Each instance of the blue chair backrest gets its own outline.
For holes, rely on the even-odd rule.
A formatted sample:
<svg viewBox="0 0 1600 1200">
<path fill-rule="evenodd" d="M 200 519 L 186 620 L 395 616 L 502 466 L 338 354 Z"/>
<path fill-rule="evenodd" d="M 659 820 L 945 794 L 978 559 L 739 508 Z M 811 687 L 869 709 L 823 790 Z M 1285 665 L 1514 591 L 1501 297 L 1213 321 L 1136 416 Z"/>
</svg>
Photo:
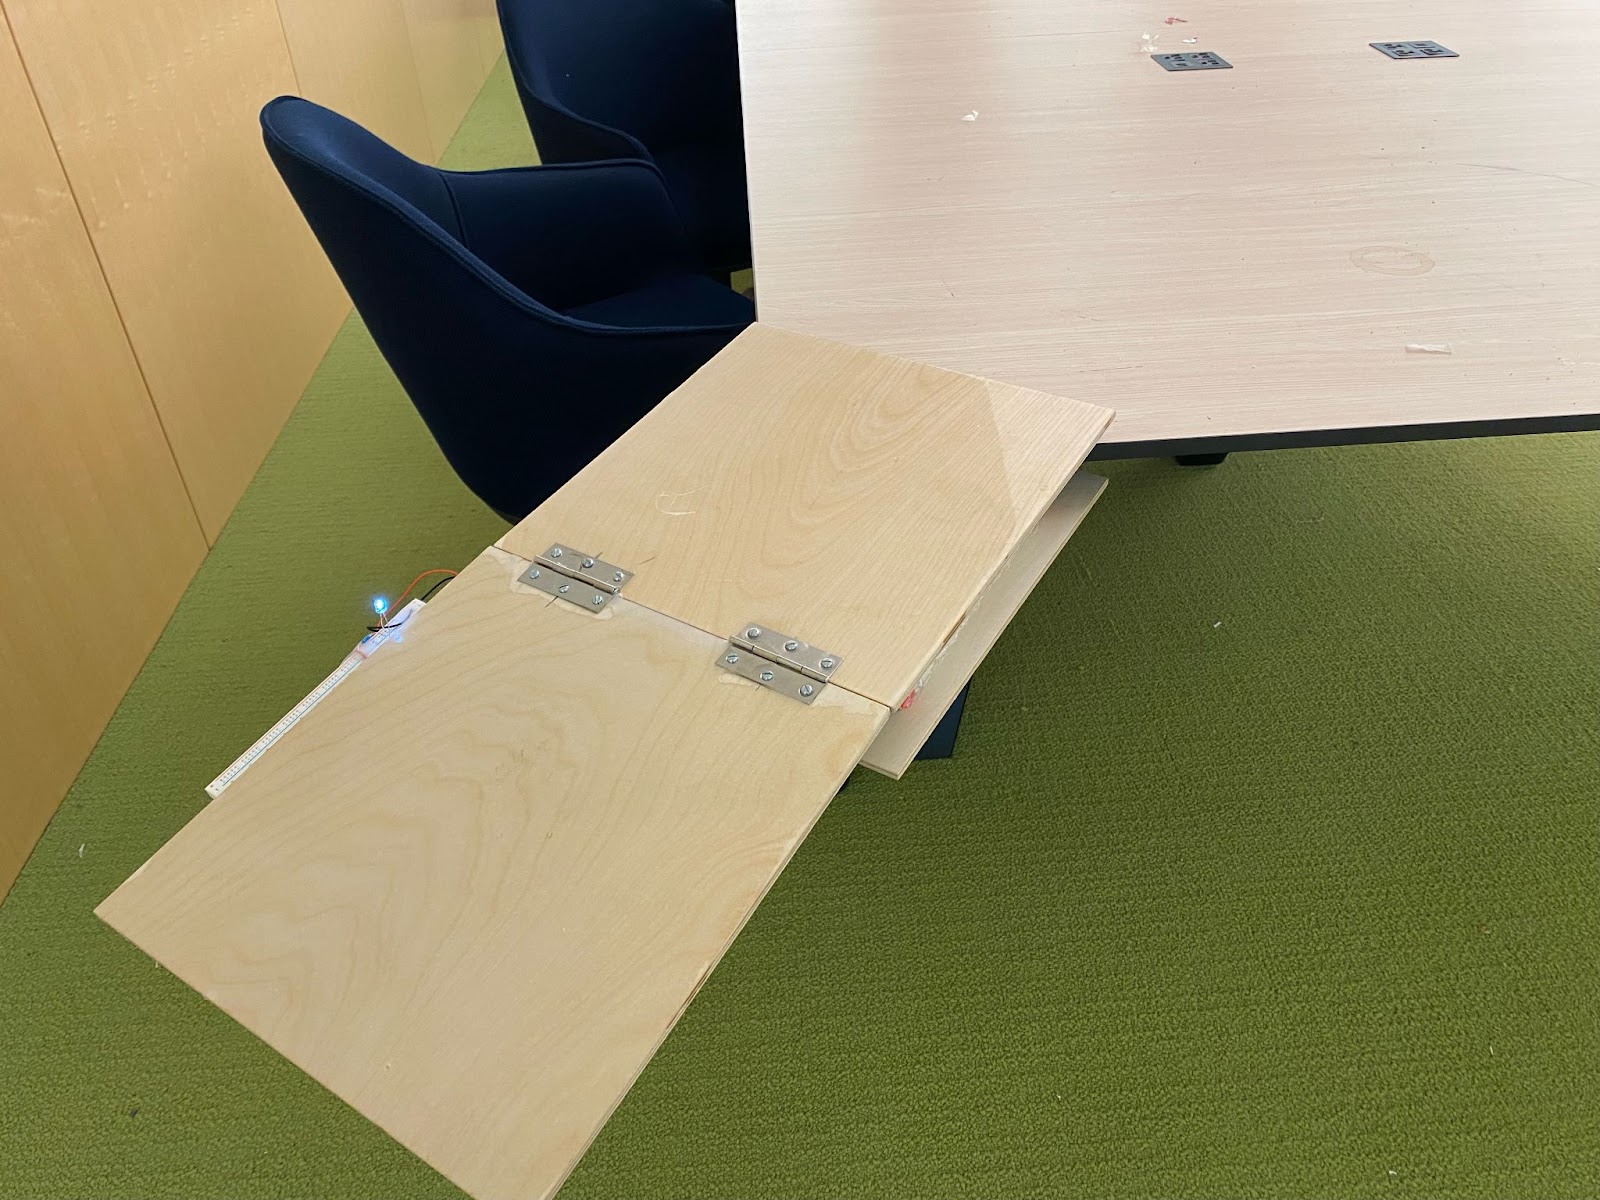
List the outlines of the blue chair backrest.
<svg viewBox="0 0 1600 1200">
<path fill-rule="evenodd" d="M 727 0 L 497 0 L 510 66 L 543 162 L 571 162 L 613 157 L 648 157 L 651 151 L 708 140 L 739 140 L 740 108 L 735 12 Z"/>
<path fill-rule="evenodd" d="M 586 303 L 604 294 L 605 265 L 563 258 L 561 239 L 581 204 L 593 223 L 596 174 L 615 179 L 617 188 L 661 188 L 652 168 L 638 162 L 469 174 L 445 172 L 414 162 L 357 125 L 318 105 L 290 96 L 269 103 L 260 115 L 267 149 L 381 350 L 460 478 L 491 507 L 514 520 L 532 509 L 731 339 L 736 329 L 617 329 L 568 319 L 555 310 Z M 635 252 L 623 222 L 612 249 L 622 262 Z M 659 264 L 663 273 L 683 268 L 676 261 Z"/>
</svg>

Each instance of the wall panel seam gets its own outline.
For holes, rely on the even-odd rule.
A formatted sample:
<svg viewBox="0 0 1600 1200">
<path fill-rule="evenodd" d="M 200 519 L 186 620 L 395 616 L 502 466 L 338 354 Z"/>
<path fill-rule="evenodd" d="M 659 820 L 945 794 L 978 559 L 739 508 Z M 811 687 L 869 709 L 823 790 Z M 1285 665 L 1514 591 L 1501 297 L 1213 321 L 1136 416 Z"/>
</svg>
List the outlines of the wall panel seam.
<svg viewBox="0 0 1600 1200">
<path fill-rule="evenodd" d="M 17 36 L 4 0 L 0 0 L 0 18 L 14 47 L 24 77 L 43 126 L 48 134 L 53 153 L 96 265 L 96 269 L 116 315 L 118 325 L 138 373 L 142 393 L 161 433 L 174 473 L 178 479 L 197 531 L 208 549 L 215 543 L 206 533 L 187 480 L 178 462 L 171 438 L 158 406 L 154 404 L 153 394 L 142 359 L 128 329 L 119 300 L 106 271 L 98 243 L 90 228 L 71 175 L 61 154 L 59 141 L 38 94 L 22 43 Z"/>
</svg>

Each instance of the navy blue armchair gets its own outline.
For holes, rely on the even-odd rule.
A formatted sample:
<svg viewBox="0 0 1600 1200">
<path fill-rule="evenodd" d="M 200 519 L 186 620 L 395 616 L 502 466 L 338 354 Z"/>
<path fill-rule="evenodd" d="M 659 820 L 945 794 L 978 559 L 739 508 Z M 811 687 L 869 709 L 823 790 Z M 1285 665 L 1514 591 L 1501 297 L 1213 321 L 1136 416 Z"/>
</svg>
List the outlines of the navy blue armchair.
<svg viewBox="0 0 1600 1200">
<path fill-rule="evenodd" d="M 704 275 L 656 170 L 649 163 L 624 161 L 465 173 L 441 171 L 414 161 L 325 107 L 282 96 L 266 105 L 260 117 L 267 149 L 381 350 L 459 477 L 478 497 L 509 520 L 521 519 L 754 320 L 750 301 Z"/>
<path fill-rule="evenodd" d="M 509 64 L 540 155 L 544 162 L 579 162 L 624 157 L 655 162 L 708 270 L 727 272 L 750 266 L 751 256 L 734 8 L 724 0 L 497 0 Z"/>
</svg>

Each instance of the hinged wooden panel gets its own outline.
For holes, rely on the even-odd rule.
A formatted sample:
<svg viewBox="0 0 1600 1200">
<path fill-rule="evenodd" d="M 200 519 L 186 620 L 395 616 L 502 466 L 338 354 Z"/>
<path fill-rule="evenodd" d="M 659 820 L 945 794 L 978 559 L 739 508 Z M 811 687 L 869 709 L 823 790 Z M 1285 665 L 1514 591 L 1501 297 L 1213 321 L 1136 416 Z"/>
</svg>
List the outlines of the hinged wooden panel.
<svg viewBox="0 0 1600 1200">
<path fill-rule="evenodd" d="M 760 325 L 749 329 L 500 542 L 501 547 L 528 558 L 558 541 L 579 545 L 635 572 L 627 597 L 723 638 L 754 621 L 841 656 L 832 684 L 898 706 L 1022 536 L 1033 526 L 1096 442 L 1112 415 L 1106 409 Z"/>
<path fill-rule="evenodd" d="M 99 907 L 102 918 L 477 1198 L 532 1200 L 551 1194 L 581 1155 L 884 722 L 887 709 L 836 687 L 804 707 L 715 668 L 718 639 L 622 598 L 591 614 L 515 582 L 528 563 L 491 548 L 410 623 L 399 642 L 364 664 Z"/>
</svg>

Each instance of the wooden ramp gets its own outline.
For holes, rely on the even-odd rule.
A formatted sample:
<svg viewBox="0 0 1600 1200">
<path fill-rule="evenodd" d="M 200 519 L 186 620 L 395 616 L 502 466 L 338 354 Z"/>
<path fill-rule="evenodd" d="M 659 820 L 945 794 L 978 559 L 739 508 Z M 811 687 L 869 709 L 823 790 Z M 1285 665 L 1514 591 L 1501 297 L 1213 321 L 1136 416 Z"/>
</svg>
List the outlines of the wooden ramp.
<svg viewBox="0 0 1600 1200">
<path fill-rule="evenodd" d="M 1111 417 L 1103 409 L 755 326 L 464 573 L 98 908 L 109 923 L 479 1200 L 548 1197 L 566 1177 L 828 803 L 904 700 L 954 662 L 965 679 L 1094 497 L 1099 486 L 1080 481 L 1062 498 L 1075 513 L 1032 535 Z M 729 639 L 757 629 L 820 648 L 838 665 L 805 701 L 728 668 Z M 620 594 L 592 607 L 583 593 L 560 599 L 529 578 L 535 559 L 559 542 L 635 572 Z M 903 766 L 905 733 L 885 761 Z"/>
</svg>

